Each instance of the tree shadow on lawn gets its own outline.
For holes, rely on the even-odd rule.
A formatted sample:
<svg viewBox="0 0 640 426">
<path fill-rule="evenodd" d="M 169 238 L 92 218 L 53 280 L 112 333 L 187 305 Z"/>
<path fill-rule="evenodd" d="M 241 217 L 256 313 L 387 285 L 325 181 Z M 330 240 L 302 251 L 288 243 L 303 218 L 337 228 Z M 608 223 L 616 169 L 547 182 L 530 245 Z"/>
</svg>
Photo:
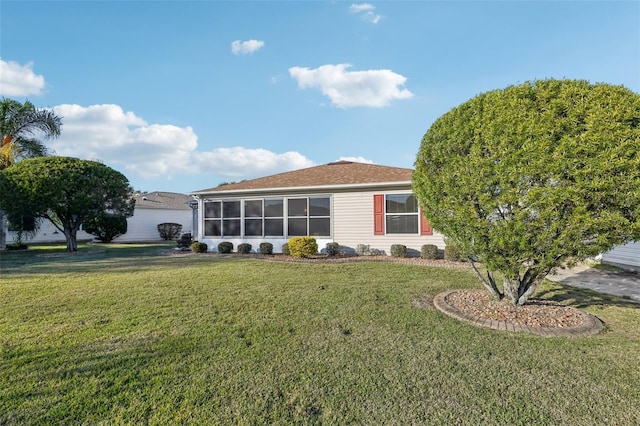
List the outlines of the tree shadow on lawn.
<svg viewBox="0 0 640 426">
<path fill-rule="evenodd" d="M 550 281 L 546 280 L 544 286 L 536 292 L 534 297 L 553 301 L 580 309 L 595 307 L 616 307 L 623 308 L 640 309 L 640 303 L 618 296 L 601 293 L 593 290 Z"/>
<path fill-rule="evenodd" d="M 69 253 L 61 249 L 45 250 L 36 248 L 21 252 L 0 252 L 0 271 L 3 276 L 19 274 L 64 274 L 72 272 L 124 272 L 137 270 L 142 266 L 150 267 L 163 265 L 168 266 L 181 264 L 180 258 L 161 255 L 168 249 L 161 245 L 156 246 L 152 245 L 145 247 L 122 245 L 117 247 L 99 246 L 81 247 L 77 252 Z"/>
</svg>

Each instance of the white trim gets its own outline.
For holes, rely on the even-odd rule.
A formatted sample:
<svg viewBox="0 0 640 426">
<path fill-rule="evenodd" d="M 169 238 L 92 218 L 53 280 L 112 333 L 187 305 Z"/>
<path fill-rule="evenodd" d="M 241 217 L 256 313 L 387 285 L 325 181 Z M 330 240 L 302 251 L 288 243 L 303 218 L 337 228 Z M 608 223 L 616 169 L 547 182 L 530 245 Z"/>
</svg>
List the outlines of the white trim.
<svg viewBox="0 0 640 426">
<path fill-rule="evenodd" d="M 235 194 L 258 193 L 293 192 L 297 192 L 327 190 L 333 190 L 338 189 L 342 190 L 353 189 L 364 189 L 380 187 L 407 186 L 411 187 L 413 181 L 396 181 L 394 182 L 384 182 L 370 183 L 354 184 L 332 185 L 308 186 L 292 187 L 270 188 L 264 188 L 242 189 L 224 191 L 226 190 L 203 190 L 189 193 L 189 195 L 196 196 L 212 195 L 221 196 L 224 194 Z"/>
</svg>

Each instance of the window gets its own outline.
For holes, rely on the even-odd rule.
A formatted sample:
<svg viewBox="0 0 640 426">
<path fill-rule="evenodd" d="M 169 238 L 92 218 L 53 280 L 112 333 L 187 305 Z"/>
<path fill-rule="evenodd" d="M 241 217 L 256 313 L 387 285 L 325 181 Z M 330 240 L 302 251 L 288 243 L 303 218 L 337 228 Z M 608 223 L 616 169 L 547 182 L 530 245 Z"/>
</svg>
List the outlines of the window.
<svg viewBox="0 0 640 426">
<path fill-rule="evenodd" d="M 244 200 L 244 208 L 245 236 L 263 236 L 263 204 L 262 200 Z"/>
<path fill-rule="evenodd" d="M 397 234 L 409 234 L 432 235 L 432 229 L 426 220 L 422 215 L 416 199 L 414 195 L 410 193 L 404 194 L 378 194 L 374 195 L 374 235 Z"/>
<path fill-rule="evenodd" d="M 241 227 L 240 226 L 240 201 L 208 201 L 204 203 L 205 210 L 204 213 L 204 227 L 206 236 L 240 236 Z"/>
<path fill-rule="evenodd" d="M 282 199 L 264 199 L 264 231 L 265 236 L 284 236 L 283 217 L 284 210 L 283 205 L 284 204 Z"/>
<path fill-rule="evenodd" d="M 259 200 L 244 200 L 244 236 L 250 237 L 273 236 L 283 236 L 283 199 L 261 199 Z"/>
<path fill-rule="evenodd" d="M 385 217 L 386 233 L 391 234 L 418 234 L 418 208 L 416 198 L 411 194 L 395 194 L 393 195 L 386 195 L 385 200 Z"/>
<path fill-rule="evenodd" d="M 205 236 L 216 237 L 238 236 L 247 237 L 285 237 L 285 220 L 286 222 L 286 236 L 329 236 L 331 232 L 331 202 L 330 197 L 298 197 L 286 199 L 252 199 L 223 201 L 213 200 L 204 202 L 204 224 Z"/>
<path fill-rule="evenodd" d="M 207 236 L 221 236 L 222 228 L 222 211 L 221 207 L 222 203 L 219 201 L 210 201 L 204 203 L 204 234 Z"/>
<path fill-rule="evenodd" d="M 240 226 L 241 222 L 240 217 L 241 219 L 240 201 L 223 201 L 223 220 L 222 224 L 223 228 L 223 236 L 241 236 L 241 230 Z"/>
<path fill-rule="evenodd" d="M 288 200 L 288 236 L 331 236 L 330 221 L 331 213 L 329 197 L 306 197 L 304 198 L 292 198 Z"/>
</svg>

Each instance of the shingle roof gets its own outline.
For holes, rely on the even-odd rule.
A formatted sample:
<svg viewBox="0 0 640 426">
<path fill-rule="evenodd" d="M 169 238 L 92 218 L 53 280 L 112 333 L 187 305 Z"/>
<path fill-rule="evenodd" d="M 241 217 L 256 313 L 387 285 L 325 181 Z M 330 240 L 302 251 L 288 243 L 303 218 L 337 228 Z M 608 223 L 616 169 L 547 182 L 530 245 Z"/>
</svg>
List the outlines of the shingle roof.
<svg viewBox="0 0 640 426">
<path fill-rule="evenodd" d="M 399 182 L 411 182 L 413 170 L 409 169 L 346 161 L 339 161 L 322 165 L 268 176 L 236 183 L 222 185 L 212 188 L 195 191 L 194 193 L 220 192 L 282 188 L 312 187 L 323 186 L 337 186 L 367 184 Z"/>
<path fill-rule="evenodd" d="M 184 194 L 169 192 L 162 192 L 157 191 L 153 192 L 144 193 L 135 191 L 134 196 L 136 200 L 135 208 L 173 209 L 187 210 L 191 208 L 186 203 L 193 200 L 193 198 Z"/>
</svg>

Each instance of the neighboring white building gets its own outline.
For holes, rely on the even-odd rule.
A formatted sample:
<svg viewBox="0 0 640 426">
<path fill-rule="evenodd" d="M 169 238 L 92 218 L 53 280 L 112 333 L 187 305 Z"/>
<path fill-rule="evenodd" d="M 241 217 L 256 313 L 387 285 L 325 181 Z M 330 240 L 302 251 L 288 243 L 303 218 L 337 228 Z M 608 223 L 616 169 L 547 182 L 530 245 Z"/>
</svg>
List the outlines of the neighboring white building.
<svg viewBox="0 0 640 426">
<path fill-rule="evenodd" d="M 432 229 L 422 215 L 412 190 L 412 169 L 342 161 L 323 165 L 202 190 L 191 193 L 198 201 L 198 216 L 194 231 L 194 240 L 206 243 L 211 251 L 217 251 L 217 244 L 223 241 L 231 241 L 236 249 L 239 243 L 251 243 L 253 251 L 257 251 L 261 242 L 273 243 L 274 252 L 281 252 L 282 245 L 295 236 L 314 236 L 320 249 L 324 249 L 327 242 L 336 242 L 345 250 L 354 250 L 360 243 L 389 254 L 392 244 L 404 244 L 411 255 L 418 255 L 423 244 L 433 244 L 444 249 L 443 236 Z"/>
<path fill-rule="evenodd" d="M 192 232 L 193 216 L 193 212 L 188 203 L 194 200 L 189 196 L 184 194 L 168 192 L 160 192 L 135 193 L 136 201 L 134 215 L 128 219 L 128 228 L 127 233 L 115 239 L 114 242 L 155 241 L 162 240 L 157 229 L 158 224 L 163 223 L 178 223 L 182 225 L 182 232 Z"/>
<path fill-rule="evenodd" d="M 194 200 L 189 195 L 169 192 L 155 192 L 148 193 L 135 192 L 136 202 L 133 216 L 127 219 L 127 233 L 115 239 L 114 242 L 158 241 L 162 240 L 157 229 L 158 224 L 167 222 L 178 223 L 182 224 L 182 232 L 192 232 L 194 210 L 188 204 Z M 39 242 L 65 242 L 65 235 L 58 230 L 48 221 L 43 221 L 36 237 L 27 239 L 23 234 L 23 239 L 26 243 Z M 93 240 L 94 236 L 80 229 L 77 234 L 77 240 Z M 17 233 L 9 231 L 7 235 L 7 243 L 14 243 L 17 237 Z"/>
<path fill-rule="evenodd" d="M 629 269 L 640 270 L 640 241 L 638 242 L 634 242 L 624 245 L 615 247 L 611 250 L 603 254 L 602 259 L 603 263 L 609 264 Z"/>
</svg>

